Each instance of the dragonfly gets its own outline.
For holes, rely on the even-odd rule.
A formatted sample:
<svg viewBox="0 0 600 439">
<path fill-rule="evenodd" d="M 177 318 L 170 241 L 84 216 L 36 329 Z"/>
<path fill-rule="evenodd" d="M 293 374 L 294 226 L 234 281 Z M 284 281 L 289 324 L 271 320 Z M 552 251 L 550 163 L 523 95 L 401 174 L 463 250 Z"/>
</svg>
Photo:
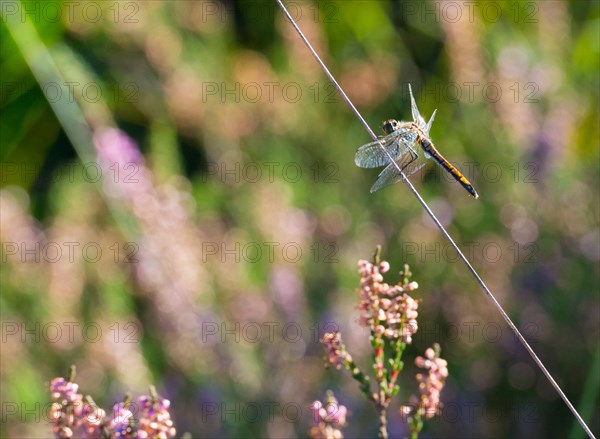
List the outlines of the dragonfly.
<svg viewBox="0 0 600 439">
<path fill-rule="evenodd" d="M 409 83 L 409 89 L 413 122 L 407 122 L 391 119 L 384 121 L 382 127 L 385 135 L 378 137 L 378 141 L 368 143 L 358 148 L 355 157 L 355 164 L 362 168 L 374 168 L 386 166 L 378 176 L 370 191 L 371 193 L 390 185 L 402 181 L 420 170 L 427 162 L 427 158 L 433 158 L 443 169 L 449 173 L 475 198 L 480 197 L 469 180 L 438 151 L 429 137 L 429 132 L 437 110 L 434 111 L 429 121 L 425 122 L 418 109 Z"/>
</svg>

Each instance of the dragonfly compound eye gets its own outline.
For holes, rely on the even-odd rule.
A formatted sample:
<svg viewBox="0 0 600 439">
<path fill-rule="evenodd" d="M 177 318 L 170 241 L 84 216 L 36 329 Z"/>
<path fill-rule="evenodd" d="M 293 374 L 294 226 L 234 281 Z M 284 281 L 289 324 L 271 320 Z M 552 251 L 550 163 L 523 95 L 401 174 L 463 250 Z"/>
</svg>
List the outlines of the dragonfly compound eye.
<svg viewBox="0 0 600 439">
<path fill-rule="evenodd" d="M 387 120 L 385 121 L 384 121 L 382 126 L 384 133 L 389 134 L 396 130 L 398 125 L 398 122 L 394 120 Z"/>
</svg>

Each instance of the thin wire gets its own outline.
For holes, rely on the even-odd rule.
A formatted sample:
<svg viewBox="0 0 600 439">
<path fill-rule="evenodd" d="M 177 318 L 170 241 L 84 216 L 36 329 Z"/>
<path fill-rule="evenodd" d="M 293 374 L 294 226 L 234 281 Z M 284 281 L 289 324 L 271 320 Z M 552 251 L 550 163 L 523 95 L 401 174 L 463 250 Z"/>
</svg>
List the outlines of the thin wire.
<svg viewBox="0 0 600 439">
<path fill-rule="evenodd" d="M 378 138 L 346 94 L 314 49 L 293 18 L 283 4 L 281 0 L 275 0 L 284 12 L 292 25 L 310 51 L 322 68 L 371 137 L 378 143 L 390 160 L 395 166 L 403 180 L 437 226 L 450 243 L 477 281 L 514 333 L 566 404 L 582 427 L 591 439 L 595 439 L 595 437 L 575 408 L 541 361 L 487 286 L 467 259 L 452 238 L 420 195 L 391 155 L 383 146 Z"/>
</svg>

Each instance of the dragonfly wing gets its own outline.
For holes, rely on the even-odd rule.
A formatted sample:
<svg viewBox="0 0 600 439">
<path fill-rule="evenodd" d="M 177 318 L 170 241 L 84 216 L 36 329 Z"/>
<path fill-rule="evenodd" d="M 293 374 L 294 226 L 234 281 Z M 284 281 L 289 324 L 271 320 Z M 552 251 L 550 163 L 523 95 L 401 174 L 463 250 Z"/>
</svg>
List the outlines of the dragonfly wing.
<svg viewBox="0 0 600 439">
<path fill-rule="evenodd" d="M 394 164 L 390 164 L 379 174 L 377 179 L 373 185 L 370 190 L 371 193 L 375 192 L 402 179 L 396 168 Z"/>
<path fill-rule="evenodd" d="M 411 153 L 404 154 L 402 158 L 394 163 L 390 163 L 379 175 L 370 191 L 372 193 L 378 190 L 395 183 L 404 180 L 398 170 L 399 167 L 407 178 L 414 174 L 426 164 L 426 159 L 422 156 L 417 154 L 411 150 L 407 150 Z"/>
<path fill-rule="evenodd" d="M 357 151 L 355 157 L 355 163 L 358 167 L 365 168 L 374 168 L 384 166 L 390 163 L 390 156 L 394 159 L 398 158 L 401 153 L 401 146 L 396 136 L 380 137 L 380 142 L 371 142 L 360 147 Z"/>
</svg>

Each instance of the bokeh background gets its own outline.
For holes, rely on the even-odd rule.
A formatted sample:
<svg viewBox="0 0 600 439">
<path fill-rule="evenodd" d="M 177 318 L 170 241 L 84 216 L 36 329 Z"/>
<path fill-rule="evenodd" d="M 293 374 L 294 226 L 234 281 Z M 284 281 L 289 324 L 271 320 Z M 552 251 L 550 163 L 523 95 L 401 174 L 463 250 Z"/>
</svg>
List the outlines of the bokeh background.
<svg viewBox="0 0 600 439">
<path fill-rule="evenodd" d="M 396 408 L 416 390 L 412 357 L 439 341 L 450 370 L 443 415 L 427 423 L 422 437 L 584 437 L 583 431 L 406 187 L 402 183 L 373 194 L 368 191 L 378 172 L 354 167 L 354 150 L 370 139 L 272 1 L 1 2 L 1 209 L 2 271 L 0 280 L 2 437 L 51 437 L 51 426 L 43 415 L 49 399 L 46 383 L 75 363 L 81 390 L 107 409 L 129 391 L 136 397 L 152 383 L 170 400 L 178 435 L 189 431 L 195 438 L 306 437 L 312 421 L 308 405 L 331 388 L 351 413 L 345 437 L 376 437 L 375 409 L 363 399 L 349 374 L 325 368 L 319 338 L 325 329 L 340 329 L 357 363 L 369 371 L 368 333 L 357 325 L 357 259 L 370 258 L 377 243 L 392 266 L 387 281 L 394 282 L 406 261 L 420 285 L 420 330 L 407 353 L 400 395 L 390 413 L 391 438 L 407 434 Z M 385 118 L 410 119 L 408 83 L 425 118 L 439 110 L 430 135 L 440 151 L 466 174 L 481 195 L 476 201 L 431 163 L 411 179 L 531 343 L 595 433 L 599 433 L 599 115 L 600 6 L 598 2 L 535 1 L 510 2 L 288 1 L 293 16 L 376 133 Z"/>
</svg>

